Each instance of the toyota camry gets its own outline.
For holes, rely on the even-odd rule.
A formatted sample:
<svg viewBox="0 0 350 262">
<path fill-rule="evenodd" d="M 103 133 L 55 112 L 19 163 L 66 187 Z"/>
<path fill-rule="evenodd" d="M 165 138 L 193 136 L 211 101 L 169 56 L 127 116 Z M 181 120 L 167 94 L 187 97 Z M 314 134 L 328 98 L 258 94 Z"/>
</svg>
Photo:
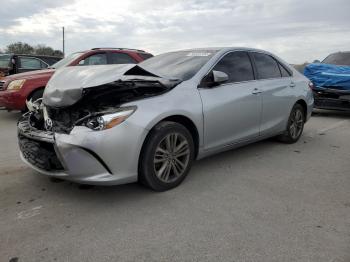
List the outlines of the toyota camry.
<svg viewBox="0 0 350 262">
<path fill-rule="evenodd" d="M 247 48 L 205 48 L 171 52 L 159 55 L 138 64 L 110 65 L 63 68 L 57 71 L 47 84 L 43 97 L 28 106 L 30 110 L 18 121 L 18 137 L 22 159 L 35 170 L 46 175 L 87 184 L 114 185 L 139 181 L 154 190 L 162 191 L 174 188 L 182 182 L 190 170 L 194 160 L 260 140 L 272 137 L 286 143 L 296 143 L 302 134 L 304 124 L 310 117 L 313 105 L 313 96 L 306 78 L 278 57 L 266 51 Z"/>
</svg>

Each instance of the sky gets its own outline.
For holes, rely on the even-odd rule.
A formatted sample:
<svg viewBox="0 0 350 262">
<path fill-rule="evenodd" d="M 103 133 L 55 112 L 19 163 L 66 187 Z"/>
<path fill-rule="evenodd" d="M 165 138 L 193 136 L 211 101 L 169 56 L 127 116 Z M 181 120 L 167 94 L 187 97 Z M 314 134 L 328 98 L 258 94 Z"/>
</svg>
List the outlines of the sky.
<svg viewBox="0 0 350 262">
<path fill-rule="evenodd" d="M 350 51 L 350 0 L 201 0 L 58 0 L 42 0 L 38 1 L 26 0 L 7 0 L 2 2 L 0 12 L 0 49 L 13 42 L 20 41 L 33 45 L 40 44 L 45 44 L 56 49 L 62 49 L 62 26 L 66 29 L 66 54 L 96 47 L 122 47 L 142 49 L 155 54 L 182 49 L 204 47 L 239 46 L 259 48 L 267 50 L 274 53 L 290 63 L 301 63 L 308 61 L 321 60 L 330 53 L 340 51 Z"/>
</svg>

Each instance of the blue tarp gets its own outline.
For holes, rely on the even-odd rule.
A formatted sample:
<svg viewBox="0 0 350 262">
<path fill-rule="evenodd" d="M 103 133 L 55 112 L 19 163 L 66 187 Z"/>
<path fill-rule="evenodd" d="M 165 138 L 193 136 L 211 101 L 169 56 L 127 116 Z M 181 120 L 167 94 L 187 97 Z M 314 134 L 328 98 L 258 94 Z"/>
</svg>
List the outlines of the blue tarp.
<svg viewBox="0 0 350 262">
<path fill-rule="evenodd" d="M 331 87 L 337 89 L 346 90 L 350 90 L 350 66 L 342 66 L 327 64 L 318 63 L 314 63 L 306 66 L 304 70 L 304 75 L 311 80 L 316 87 Z"/>
</svg>

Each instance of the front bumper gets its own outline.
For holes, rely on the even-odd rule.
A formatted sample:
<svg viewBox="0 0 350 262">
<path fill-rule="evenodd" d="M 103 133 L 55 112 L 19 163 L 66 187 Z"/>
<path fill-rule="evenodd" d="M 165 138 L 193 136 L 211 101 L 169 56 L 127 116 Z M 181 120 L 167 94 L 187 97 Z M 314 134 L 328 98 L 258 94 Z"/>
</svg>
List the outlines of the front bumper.
<svg viewBox="0 0 350 262">
<path fill-rule="evenodd" d="M 102 131 L 93 131 L 85 127 L 78 126 L 74 128 L 70 134 L 61 134 L 44 131 L 36 129 L 29 125 L 29 117 L 23 117 L 18 123 L 18 132 L 19 144 L 23 161 L 35 170 L 43 174 L 85 184 L 106 185 L 114 185 L 128 183 L 137 181 L 139 155 L 141 150 L 142 144 L 147 133 L 145 129 L 125 122 L 113 128 Z"/>
<path fill-rule="evenodd" d="M 313 93 L 315 101 L 314 107 L 317 108 L 321 109 L 340 110 L 350 111 L 350 90 L 339 90 L 328 88 L 313 88 Z"/>
<path fill-rule="evenodd" d="M 0 107 L 4 107 L 9 110 L 23 110 L 25 109 L 25 105 L 26 97 L 23 95 L 22 94 L 20 90 L 0 90 Z"/>
</svg>

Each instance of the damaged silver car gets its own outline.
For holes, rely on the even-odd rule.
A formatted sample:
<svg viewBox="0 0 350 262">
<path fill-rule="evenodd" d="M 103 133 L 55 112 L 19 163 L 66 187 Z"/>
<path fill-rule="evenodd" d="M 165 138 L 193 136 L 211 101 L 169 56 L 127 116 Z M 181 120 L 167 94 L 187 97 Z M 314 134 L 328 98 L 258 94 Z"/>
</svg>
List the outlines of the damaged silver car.
<svg viewBox="0 0 350 262">
<path fill-rule="evenodd" d="M 49 82 L 45 90 L 43 101 L 36 101 L 18 123 L 18 136 L 22 159 L 35 170 L 46 175 L 88 184 L 113 185 L 139 181 L 157 191 L 162 191 L 173 188 L 181 183 L 189 171 L 194 160 L 276 135 L 283 142 L 294 143 L 300 138 L 305 123 L 310 117 L 313 105 L 313 97 L 306 78 L 273 54 L 260 50 L 244 48 L 207 48 L 172 52 L 159 55 L 136 65 L 114 65 L 65 68 L 58 70 Z"/>
</svg>

